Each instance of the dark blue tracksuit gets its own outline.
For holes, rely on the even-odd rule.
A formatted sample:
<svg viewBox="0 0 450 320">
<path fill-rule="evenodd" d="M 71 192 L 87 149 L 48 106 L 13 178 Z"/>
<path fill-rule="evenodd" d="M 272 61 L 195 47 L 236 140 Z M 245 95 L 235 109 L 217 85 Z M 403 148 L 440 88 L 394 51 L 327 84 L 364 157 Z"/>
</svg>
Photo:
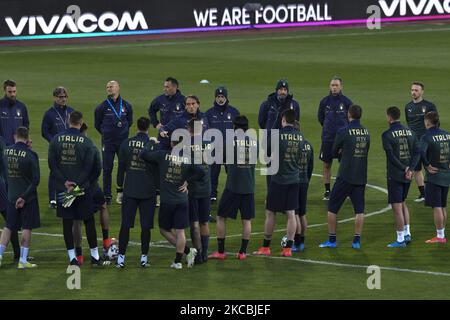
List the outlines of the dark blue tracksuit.
<svg viewBox="0 0 450 320">
<path fill-rule="evenodd" d="M 69 106 L 60 106 L 55 103 L 52 107 L 48 109 L 44 115 L 41 126 L 41 133 L 43 138 L 49 142 L 53 139 L 54 136 L 62 132 L 63 132 L 69 128 L 68 119 L 69 114 L 75 110 Z M 55 200 L 55 196 L 56 190 L 54 184 L 54 179 L 49 175 L 48 183 L 48 187 L 49 201 Z"/>
<path fill-rule="evenodd" d="M 214 102 L 214 106 L 206 112 L 206 117 L 208 121 L 209 128 L 213 128 L 217 129 L 221 131 L 223 136 L 223 147 L 224 161 L 226 158 L 225 152 L 226 148 L 226 129 L 233 129 L 233 121 L 236 117 L 240 115 L 239 111 L 234 107 L 230 105 L 228 99 L 225 104 L 221 106 Z M 221 168 L 221 164 L 215 163 L 211 165 L 210 173 L 211 171 L 211 197 L 217 198 L 217 194 L 218 180 L 220 174 Z"/>
<path fill-rule="evenodd" d="M 23 126 L 29 128 L 29 121 L 27 109 L 25 105 L 18 100 L 12 100 L 5 97 L 0 100 L 0 134 L 4 139 L 7 146 L 15 144 L 14 137 L 15 132 L 18 127 Z"/>
<path fill-rule="evenodd" d="M 271 129 L 281 129 L 282 113 L 286 110 L 291 109 L 295 111 L 296 115 L 296 120 L 300 122 L 300 107 L 298 102 L 293 99 L 293 95 L 288 95 L 284 101 L 280 101 L 277 97 L 277 93 L 275 92 L 268 96 L 267 100 L 262 103 L 260 107 L 258 118 L 258 122 L 261 129 L 267 129 L 267 141 L 268 145 L 266 149 L 266 153 L 269 157 L 271 155 L 271 151 L 270 140 Z M 270 182 L 270 177 L 268 174 L 266 177 L 267 187 L 269 186 Z"/>
<path fill-rule="evenodd" d="M 160 137 L 159 132 L 163 131 L 167 131 L 170 136 L 176 129 L 186 128 L 186 130 L 189 121 L 194 118 L 198 120 L 202 121 L 203 133 L 209 128 L 208 121 L 206 117 L 206 114 L 199 111 L 195 114 L 191 114 L 185 111 L 181 115 L 159 129 L 158 136 Z M 161 138 L 160 147 L 166 150 L 170 149 L 170 137 L 168 138 Z"/>
<path fill-rule="evenodd" d="M 318 112 L 318 119 L 322 127 L 322 144 L 320 154 L 320 159 L 327 163 L 332 163 L 332 147 L 336 134 L 341 128 L 345 128 L 348 124 L 348 120 L 347 115 L 349 107 L 352 105 L 352 101 L 347 97 L 342 94 L 336 95 L 329 94 L 320 101 Z"/>
<path fill-rule="evenodd" d="M 6 148 L 6 144 L 3 138 L 0 135 L 0 213 L 2 214 L 6 214 L 7 194 L 6 182 L 7 180 L 7 166 L 5 162 L 5 159 L 3 155 L 4 149 Z"/>
<path fill-rule="evenodd" d="M 119 96 L 115 102 L 110 97 L 95 108 L 95 127 L 102 137 L 103 178 L 103 190 L 106 197 L 111 197 L 111 183 L 114 158 L 116 154 L 118 155 L 121 143 L 128 138 L 130 128 L 132 124 L 132 106 L 120 96 Z M 120 108 L 121 102 L 122 104 L 122 108 Z"/>
<path fill-rule="evenodd" d="M 177 117 L 182 115 L 185 109 L 185 98 L 178 89 L 176 94 L 172 96 L 167 96 L 164 94 L 157 97 L 152 101 L 148 110 L 149 118 L 150 116 L 151 123 L 155 128 L 160 123 L 164 126 Z M 157 114 L 158 110 L 160 113 L 160 120 L 158 120 Z"/>
</svg>

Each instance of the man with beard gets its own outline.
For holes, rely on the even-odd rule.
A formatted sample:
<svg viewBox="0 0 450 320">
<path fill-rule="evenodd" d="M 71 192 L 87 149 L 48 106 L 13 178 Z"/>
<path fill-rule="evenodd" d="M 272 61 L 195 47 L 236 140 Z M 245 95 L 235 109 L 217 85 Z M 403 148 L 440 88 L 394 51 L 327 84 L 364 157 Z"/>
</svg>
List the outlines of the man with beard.
<svg viewBox="0 0 450 320">
<path fill-rule="evenodd" d="M 52 107 L 48 109 L 44 115 L 41 126 L 41 133 L 44 139 L 45 139 L 50 143 L 54 136 L 68 129 L 68 118 L 70 113 L 74 111 L 71 107 L 67 105 L 68 97 L 67 90 L 63 87 L 58 87 L 53 90 L 54 103 Z M 49 203 L 49 207 L 56 209 L 56 204 L 54 180 L 51 176 L 49 176 L 48 183 Z"/>
<path fill-rule="evenodd" d="M 16 82 L 12 80 L 6 80 L 3 84 L 5 94 L 4 98 L 0 100 L 0 134 L 4 139 L 7 146 L 15 144 L 14 135 L 18 127 L 24 127 L 29 128 L 29 121 L 27 109 L 24 103 L 20 102 L 17 98 L 17 93 Z"/>
<path fill-rule="evenodd" d="M 424 84 L 420 82 L 413 82 L 411 86 L 411 96 L 413 100 L 408 103 L 405 107 L 406 120 L 409 127 L 417 137 L 419 141 L 426 132 L 424 121 L 425 114 L 432 111 L 437 112 L 436 106 L 432 102 L 428 101 L 423 98 L 424 92 Z M 424 179 L 422 171 L 422 164 L 420 161 L 415 169 L 413 167 L 415 180 L 419 190 L 419 197 L 413 201 L 417 202 L 421 202 L 425 200 L 425 194 Z"/>
</svg>

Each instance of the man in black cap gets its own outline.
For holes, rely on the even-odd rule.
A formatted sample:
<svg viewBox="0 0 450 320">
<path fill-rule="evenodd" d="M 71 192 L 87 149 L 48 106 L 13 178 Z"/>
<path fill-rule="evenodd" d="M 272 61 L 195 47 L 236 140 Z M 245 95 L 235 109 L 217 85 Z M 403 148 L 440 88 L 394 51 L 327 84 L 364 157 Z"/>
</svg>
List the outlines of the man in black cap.
<svg viewBox="0 0 450 320">
<path fill-rule="evenodd" d="M 267 99 L 261 104 L 259 112 L 258 121 L 260 128 L 267 130 L 267 140 L 266 153 L 269 157 L 271 155 L 270 140 L 271 129 L 281 129 L 281 121 L 282 117 L 281 114 L 286 110 L 290 109 L 295 111 L 295 119 L 300 122 L 300 107 L 298 102 L 293 99 L 293 95 L 289 93 L 289 85 L 286 79 L 282 79 L 278 81 L 275 89 L 276 91 L 270 94 Z M 267 175 L 267 186 L 269 186 L 271 176 Z"/>
<path fill-rule="evenodd" d="M 219 86 L 215 91 L 215 98 L 214 105 L 206 113 L 210 128 L 217 129 L 221 131 L 223 138 L 222 150 L 225 151 L 225 147 L 226 129 L 233 129 L 233 122 L 236 117 L 240 115 L 239 110 L 229 104 L 227 87 Z M 218 181 L 221 169 L 221 163 L 215 163 L 211 165 L 211 202 L 217 201 L 217 191 Z M 224 160 L 226 157 L 225 152 L 223 152 Z"/>
</svg>

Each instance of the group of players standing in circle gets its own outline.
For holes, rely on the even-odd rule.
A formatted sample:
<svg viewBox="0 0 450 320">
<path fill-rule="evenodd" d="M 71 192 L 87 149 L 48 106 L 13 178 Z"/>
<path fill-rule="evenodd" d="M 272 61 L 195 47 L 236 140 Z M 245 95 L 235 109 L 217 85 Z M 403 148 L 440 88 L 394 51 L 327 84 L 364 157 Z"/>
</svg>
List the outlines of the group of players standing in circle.
<svg viewBox="0 0 450 320">
<path fill-rule="evenodd" d="M 209 259 L 225 259 L 226 219 L 235 219 L 240 210 L 242 222 L 241 246 L 235 257 L 241 260 L 246 259 L 251 230 L 251 221 L 255 216 L 255 164 L 248 161 L 252 137 L 234 138 L 235 162 L 225 165 L 227 175 L 225 188 L 219 202 L 217 214 L 217 240 L 218 250 L 208 255 L 210 210 L 211 203 L 218 199 L 217 186 L 222 164 L 193 164 L 184 157 L 173 156 L 172 149 L 181 141 L 173 141 L 170 136 L 178 129 L 187 129 L 191 138 L 187 152 L 214 148 L 215 141 L 203 141 L 203 133 L 210 128 L 219 129 L 225 141 L 227 129 L 248 131 L 249 120 L 229 104 L 227 88 L 220 86 L 215 91 L 214 106 L 204 113 L 200 112 L 200 100 L 196 95 L 183 96 L 178 88 L 178 81 L 170 77 L 164 81 L 164 93 L 153 100 L 148 110 L 149 116 L 137 119 L 137 134 L 129 139 L 129 130 L 133 123 L 133 107 L 120 94 L 118 81 L 108 81 L 106 88 L 108 97 L 94 109 L 95 127 L 102 136 L 101 153 L 87 136 L 87 126 L 81 113 L 68 106 L 68 91 L 60 86 L 53 91 L 54 103 L 42 120 L 42 136 L 49 142 L 48 161 L 50 172 L 48 183 L 49 204 L 62 220 L 63 232 L 70 265 L 84 264 L 81 242 L 81 223 L 85 224 L 92 265 L 109 264 L 110 251 L 115 242 L 109 235 L 109 218 L 108 207 L 112 202 L 112 177 L 114 158 L 118 156 L 117 193 L 116 202 L 121 205 L 122 216 L 116 267 L 125 268 L 125 256 L 136 214 L 139 208 L 141 229 L 141 267 L 151 266 L 148 257 L 155 210 L 159 206 L 158 223 L 161 234 L 177 249 L 171 268 L 182 269 L 182 259 L 185 254 L 188 267 L 205 262 Z M 416 200 L 433 208 L 437 235 L 426 243 L 445 243 L 446 204 L 450 177 L 450 134 L 441 129 L 436 108 L 432 103 L 423 99 L 424 85 L 415 81 L 411 87 L 412 101 L 404 107 L 408 128 L 400 123 L 400 109 L 392 105 L 386 112 L 389 129 L 383 133 L 382 140 L 387 159 L 388 200 L 395 214 L 397 238 L 389 247 L 405 247 L 411 240 L 408 209 L 405 202 L 413 175 L 421 192 Z M 287 235 L 280 255 L 288 257 L 305 249 L 307 194 L 314 163 L 313 148 L 300 130 L 300 106 L 290 93 L 288 81 L 282 79 L 277 82 L 275 89 L 259 107 L 258 125 L 269 132 L 279 129 L 278 154 L 271 154 L 272 140 L 265 145 L 268 156 L 278 157 L 279 171 L 267 177 L 266 216 L 262 246 L 253 255 L 269 255 L 277 211 L 287 216 Z M 330 82 L 330 93 L 320 101 L 318 119 L 322 127 L 322 143 L 319 157 L 323 162 L 324 200 L 328 201 L 328 240 L 320 244 L 321 248 L 337 248 L 336 232 L 337 215 L 346 199 L 351 198 L 355 213 L 355 232 L 351 247 L 360 249 L 364 217 L 368 154 L 370 146 L 370 133 L 361 123 L 362 108 L 343 95 L 343 80 L 334 76 Z M 37 189 L 40 179 L 38 155 L 32 150 L 26 106 L 16 98 L 16 83 L 8 79 L 4 84 L 5 97 L 0 100 L 0 150 L 3 157 L 0 167 L 0 211 L 7 221 L 0 240 L 0 266 L 7 245 L 11 241 L 19 269 L 36 267 L 28 255 L 32 229 L 40 228 L 40 221 Z M 103 239 L 103 257 L 99 256 L 94 215 L 99 210 Z M 336 182 L 331 190 L 331 164 L 336 157 L 340 163 Z M 149 137 L 150 124 L 158 130 L 157 140 Z M 190 226 L 192 247 L 187 246 L 185 231 Z M 97 182 L 103 170 L 103 191 Z M 236 152 L 239 145 L 247 146 L 244 152 Z M 426 171 L 426 184 L 422 174 L 422 163 Z M 201 133 L 195 130 L 196 124 L 201 123 Z M 18 230 L 22 230 L 22 239 L 19 245 Z M 200 134 L 201 146 L 194 144 Z"/>
</svg>

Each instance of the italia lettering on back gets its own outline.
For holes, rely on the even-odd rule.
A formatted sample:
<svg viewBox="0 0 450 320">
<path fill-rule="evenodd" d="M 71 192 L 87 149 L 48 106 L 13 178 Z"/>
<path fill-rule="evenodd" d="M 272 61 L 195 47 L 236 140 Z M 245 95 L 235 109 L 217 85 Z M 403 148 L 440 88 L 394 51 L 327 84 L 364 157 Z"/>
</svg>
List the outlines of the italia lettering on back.
<svg viewBox="0 0 450 320">
<path fill-rule="evenodd" d="M 257 146 L 257 142 L 254 140 L 236 140 L 232 143 L 234 143 L 234 146 L 249 147 L 255 147 Z"/>
<path fill-rule="evenodd" d="M 404 129 L 400 130 L 396 130 L 391 132 L 391 133 L 394 138 L 399 137 L 405 137 L 412 136 L 412 132 L 408 129 Z"/>
<path fill-rule="evenodd" d="M 296 141 L 303 141 L 303 136 L 299 134 L 292 134 L 282 133 L 284 134 L 280 134 L 281 140 Z"/>
<path fill-rule="evenodd" d="M 349 135 L 354 136 L 365 136 L 369 134 L 368 130 L 363 128 L 359 129 L 360 128 L 350 128 L 349 131 Z"/>
<path fill-rule="evenodd" d="M 143 149 L 144 148 L 144 144 L 145 144 L 143 141 L 131 140 L 129 142 L 129 147 L 138 148 Z"/>
<path fill-rule="evenodd" d="M 58 142 L 77 142 L 84 143 L 84 137 L 80 136 L 72 135 L 62 135 L 58 136 Z"/>
<path fill-rule="evenodd" d="M 165 159 L 167 161 L 169 161 L 177 165 L 180 165 L 184 163 L 188 164 L 189 162 L 189 158 L 187 157 L 182 157 L 174 155 L 168 154 L 166 154 Z"/>
<path fill-rule="evenodd" d="M 4 152 L 5 155 L 7 156 L 11 156 L 25 158 L 27 154 L 27 152 L 23 150 L 11 149 L 6 149 Z"/>
<path fill-rule="evenodd" d="M 433 135 L 432 138 L 434 142 L 441 142 L 450 141 L 450 134 L 446 134 L 444 135 Z"/>
<path fill-rule="evenodd" d="M 190 151 L 197 152 L 208 150 L 212 150 L 212 145 L 208 143 L 209 144 L 198 145 L 200 144 L 193 144 L 188 147 L 189 149 L 190 147 Z"/>
</svg>

